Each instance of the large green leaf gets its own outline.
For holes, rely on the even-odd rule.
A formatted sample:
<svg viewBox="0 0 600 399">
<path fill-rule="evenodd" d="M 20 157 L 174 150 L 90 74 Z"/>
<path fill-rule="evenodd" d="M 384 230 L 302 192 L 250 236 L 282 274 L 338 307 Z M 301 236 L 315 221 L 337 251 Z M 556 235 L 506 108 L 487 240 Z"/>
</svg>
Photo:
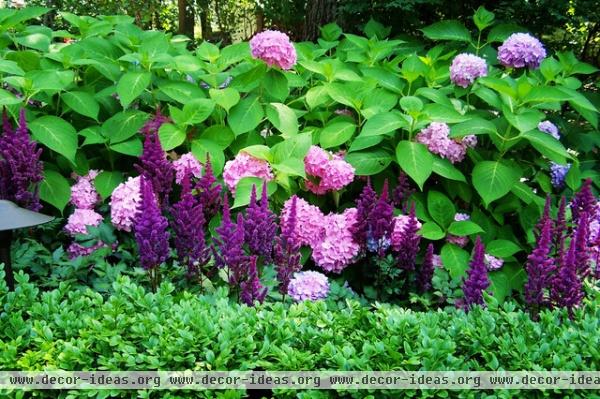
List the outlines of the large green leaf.
<svg viewBox="0 0 600 399">
<path fill-rule="evenodd" d="M 393 155 L 387 151 L 382 149 L 374 149 L 372 150 L 348 153 L 345 157 L 345 160 L 351 164 L 355 169 L 355 175 L 364 176 L 374 175 L 381 172 L 386 169 L 393 159 Z"/>
<path fill-rule="evenodd" d="M 209 92 L 210 97 L 215 101 L 215 103 L 224 108 L 227 112 L 240 101 L 240 96 L 238 91 L 232 88 L 227 88 L 223 89 L 210 89 Z"/>
<path fill-rule="evenodd" d="M 119 96 L 120 101 L 123 107 L 127 107 L 132 102 L 140 95 L 141 95 L 150 84 L 152 77 L 151 72 L 128 72 L 122 76 L 117 85 L 117 93 Z"/>
<path fill-rule="evenodd" d="M 281 132 L 283 137 L 292 137 L 298 133 L 299 125 L 297 117 L 294 111 L 286 105 L 281 103 L 271 103 L 267 106 L 266 111 L 267 118 L 275 127 L 275 128 Z"/>
<path fill-rule="evenodd" d="M 431 174 L 433 170 L 434 157 L 423 144 L 409 141 L 400 141 L 396 148 L 396 158 L 399 165 L 417 184 L 422 189 L 425 182 Z"/>
<path fill-rule="evenodd" d="M 484 230 L 477 224 L 469 220 L 465 220 L 461 221 L 455 221 L 451 223 L 448 229 L 448 232 L 456 236 L 466 236 L 470 235 L 484 232 Z"/>
<path fill-rule="evenodd" d="M 281 163 L 286 159 L 290 158 L 303 159 L 307 154 L 312 143 L 312 135 L 309 133 L 302 133 L 287 139 L 274 145 L 271 150 L 273 157 L 273 163 Z"/>
<path fill-rule="evenodd" d="M 446 235 L 444 231 L 434 222 L 425 222 L 420 230 L 419 234 L 423 237 L 429 240 L 438 240 L 443 239 Z"/>
<path fill-rule="evenodd" d="M 468 42 L 472 39 L 470 33 L 464 25 L 458 21 L 450 20 L 445 21 L 441 21 L 428 26 L 422 29 L 421 30 L 426 37 L 433 40 L 440 40 L 463 41 Z"/>
<path fill-rule="evenodd" d="M 126 141 L 118 142 L 120 143 L 111 144 L 110 147 L 113 151 L 123 154 L 135 157 L 138 157 L 142 155 L 143 149 L 142 141 L 138 137 L 134 137 Z"/>
<path fill-rule="evenodd" d="M 102 134 L 106 137 L 108 137 L 111 143 L 114 144 L 127 140 L 138 132 L 142 127 L 148 118 L 148 114 L 140 111 L 132 110 L 128 110 L 126 111 L 120 112 L 114 115 L 103 123 L 102 128 Z"/>
<path fill-rule="evenodd" d="M 467 121 L 453 125 L 451 129 L 450 137 L 463 137 L 469 135 L 494 134 L 497 130 L 495 125 L 491 122 L 487 120 L 480 118 L 475 117 Z"/>
<path fill-rule="evenodd" d="M 217 177 L 220 175 L 223 169 L 225 161 L 225 157 L 222 149 L 219 145 L 214 142 L 202 138 L 192 141 L 192 152 L 197 159 L 202 162 L 206 162 L 207 156 L 209 154 L 214 173 Z"/>
<path fill-rule="evenodd" d="M 17 98 L 15 95 L 3 89 L 0 89 L 0 106 L 9 105 L 13 105 L 21 103 L 22 99 Z"/>
<path fill-rule="evenodd" d="M 282 72 L 276 69 L 270 69 L 267 73 L 262 83 L 264 88 L 269 95 L 274 99 L 279 102 L 284 102 L 289 94 L 288 80 Z"/>
<path fill-rule="evenodd" d="M 69 183 L 66 178 L 56 171 L 48 169 L 44 171 L 44 179 L 41 183 L 39 189 L 40 199 L 54 206 L 62 213 L 70 198 L 71 190 Z"/>
<path fill-rule="evenodd" d="M 46 146 L 52 150 L 62 155 L 75 164 L 75 156 L 78 145 L 77 132 L 70 123 L 59 117 L 49 115 L 40 117 L 29 124 L 29 127 L 33 134 L 33 138 Z"/>
<path fill-rule="evenodd" d="M 187 82 L 183 82 L 165 81 L 158 84 L 159 90 L 169 97 L 178 102 L 182 104 L 185 104 L 195 99 L 204 97 L 204 92 L 199 87 Z"/>
<path fill-rule="evenodd" d="M 206 120 L 211 114 L 214 109 L 215 103 L 212 99 L 195 99 L 185 104 L 182 112 L 172 115 L 173 120 L 180 126 L 187 126 L 200 123 Z"/>
<path fill-rule="evenodd" d="M 521 175 L 519 168 L 515 165 L 508 166 L 500 161 L 482 161 L 475 165 L 472 174 L 472 181 L 475 188 L 482 198 L 486 206 L 493 201 L 502 197 L 509 192 L 514 184 L 518 182 Z"/>
<path fill-rule="evenodd" d="M 68 92 L 63 94 L 61 98 L 73 111 L 85 116 L 92 118 L 97 120 L 99 111 L 99 105 L 95 98 L 90 94 L 86 92 L 76 91 Z"/>
<path fill-rule="evenodd" d="M 433 162 L 433 172 L 439 175 L 451 180 L 460 181 L 466 183 L 466 179 L 462 172 L 455 167 L 450 161 L 444 158 L 440 158 L 436 156 Z"/>
<path fill-rule="evenodd" d="M 440 192 L 431 190 L 428 194 L 427 201 L 427 206 L 430 216 L 440 225 L 444 228 L 447 228 L 454 219 L 454 217 L 456 210 L 454 204 L 447 196 Z"/>
<path fill-rule="evenodd" d="M 496 257 L 505 258 L 509 257 L 522 250 L 518 245 L 511 241 L 503 239 L 500 239 L 489 242 L 486 246 L 486 252 Z"/>
<path fill-rule="evenodd" d="M 181 145 L 185 141 L 186 137 L 186 132 L 179 127 L 169 123 L 165 123 L 160 127 L 159 132 L 159 139 L 164 150 L 169 151 Z"/>
<path fill-rule="evenodd" d="M 235 134 L 237 136 L 252 130 L 258 126 L 264 115 L 263 107 L 260 103 L 260 98 L 255 95 L 251 95 L 246 98 L 242 99 L 239 103 L 232 108 L 228 117 L 229 124 L 232 130 Z"/>
<path fill-rule="evenodd" d="M 326 149 L 338 146 L 347 142 L 353 135 L 356 129 L 356 125 L 353 123 L 345 121 L 336 121 L 329 124 L 322 129 L 319 136 L 321 147 Z"/>
<path fill-rule="evenodd" d="M 113 191 L 124 179 L 122 173 L 117 171 L 102 171 L 94 180 L 94 184 L 98 192 L 103 199 L 107 198 L 111 195 Z"/>
<path fill-rule="evenodd" d="M 462 248 L 452 244 L 445 244 L 442 248 L 440 254 L 444 268 L 448 269 L 450 276 L 454 279 L 465 276 L 469 265 L 470 254 Z"/>
<path fill-rule="evenodd" d="M 244 177 L 236 184 L 235 199 L 232 208 L 236 208 L 250 204 L 250 199 L 253 186 L 256 186 L 257 193 L 260 193 L 264 182 L 265 181 L 261 179 L 256 177 Z M 272 182 L 267 182 L 267 192 L 268 196 L 272 195 L 276 191 L 277 187 L 277 183 L 270 181 Z"/>
<path fill-rule="evenodd" d="M 536 130 L 532 130 L 522 134 L 532 145 L 535 148 L 543 155 L 555 162 L 561 164 L 566 164 L 566 159 L 570 159 L 571 157 L 560 141 L 557 140 L 549 134 Z"/>
</svg>

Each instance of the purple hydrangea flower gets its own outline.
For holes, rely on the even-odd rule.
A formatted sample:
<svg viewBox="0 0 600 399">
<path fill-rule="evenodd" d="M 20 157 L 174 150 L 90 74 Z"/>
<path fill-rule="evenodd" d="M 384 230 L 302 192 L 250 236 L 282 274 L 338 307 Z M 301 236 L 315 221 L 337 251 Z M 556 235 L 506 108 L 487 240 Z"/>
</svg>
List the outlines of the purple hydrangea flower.
<svg viewBox="0 0 600 399">
<path fill-rule="evenodd" d="M 138 209 L 141 203 L 141 189 L 140 185 L 141 177 L 139 176 L 134 178 L 130 177 L 126 181 L 119 184 L 113 191 L 111 195 L 110 207 L 111 209 L 111 221 L 117 230 L 129 232 L 131 231 L 138 215 Z"/>
<path fill-rule="evenodd" d="M 151 181 L 160 203 L 163 207 L 168 204 L 168 196 L 172 189 L 173 181 L 175 177 L 175 170 L 171 162 L 167 161 L 166 154 L 159 140 L 158 131 L 160 127 L 167 119 L 158 110 L 156 116 L 145 124 L 142 131 L 145 135 L 143 154 L 140 159 L 140 164 L 135 166 L 139 173 Z"/>
<path fill-rule="evenodd" d="M 504 264 L 504 260 L 502 258 L 498 258 L 486 253 L 484 257 L 484 261 L 486 266 L 488 270 L 492 271 L 500 269 L 503 265 Z"/>
<path fill-rule="evenodd" d="M 178 159 L 173 162 L 173 166 L 175 170 L 175 179 L 178 184 L 182 184 L 183 179 L 186 173 L 188 173 L 192 176 L 196 178 L 200 178 L 202 174 L 202 165 L 191 152 L 190 152 L 183 155 Z"/>
<path fill-rule="evenodd" d="M 543 121 L 538 124 L 538 130 L 547 133 L 553 137 L 558 140 L 561 138 L 558 127 L 551 122 L 547 120 Z"/>
<path fill-rule="evenodd" d="M 75 209 L 73 213 L 69 217 L 67 223 L 64 228 L 66 232 L 67 232 L 72 236 L 79 234 L 87 234 L 87 226 L 98 226 L 103 219 L 101 215 L 96 212 L 92 209 Z"/>
<path fill-rule="evenodd" d="M 21 109 L 19 117 L 19 125 L 15 131 L 11 126 L 5 111 L 3 115 L 3 133 L 0 137 L 0 198 L 12 201 L 23 207 L 36 211 L 41 209 L 38 192 L 39 184 L 43 179 L 43 164 L 40 159 L 42 151 L 30 137 L 25 118 L 25 110 Z"/>
<path fill-rule="evenodd" d="M 70 202 L 76 207 L 82 209 L 93 209 L 100 200 L 100 197 L 93 183 L 94 180 L 98 173 L 96 170 L 90 170 L 86 176 L 76 176 L 76 183 L 71 188 L 71 193 Z"/>
<path fill-rule="evenodd" d="M 450 77 L 452 82 L 457 85 L 465 88 L 472 84 L 477 77 L 487 76 L 487 64 L 484 59 L 473 54 L 461 53 L 454 58 L 450 67 Z"/>
<path fill-rule="evenodd" d="M 469 310 L 475 305 L 485 306 L 483 293 L 490 285 L 487 269 L 485 265 L 485 249 L 479 236 L 478 236 L 475 243 L 472 259 L 470 263 L 470 267 L 467 272 L 468 277 L 464 280 L 462 289 L 463 291 L 464 297 L 462 305 L 466 312 Z"/>
<path fill-rule="evenodd" d="M 538 68 L 543 59 L 546 57 L 546 51 L 540 41 L 536 38 L 526 33 L 514 33 L 508 37 L 498 49 L 498 59 L 504 66 L 516 68 L 521 68 L 525 67 L 532 68 Z"/>
<path fill-rule="evenodd" d="M 193 195 L 191 189 L 189 171 L 186 171 L 182 180 L 182 189 L 180 201 L 173 205 L 171 209 L 172 218 L 171 225 L 175 234 L 174 240 L 179 260 L 183 265 L 187 265 L 188 276 L 193 276 L 197 274 L 200 268 L 208 262 L 209 254 L 206 248 L 204 228 L 205 223 L 202 205 Z"/>
<path fill-rule="evenodd" d="M 455 213 L 454 220 L 455 221 L 465 221 L 470 220 L 470 215 L 465 213 Z"/>
<path fill-rule="evenodd" d="M 244 226 L 242 214 L 238 213 L 236 225 L 232 222 L 230 213 L 228 197 L 226 193 L 223 203 L 222 220 L 220 227 L 215 229 L 220 238 L 214 238 L 217 247 L 213 246 L 213 252 L 215 259 L 216 267 L 228 267 L 229 281 L 231 285 L 236 286 L 242 281 L 245 275 L 247 263 L 247 256 L 245 255 L 243 247 L 244 243 Z"/>
<path fill-rule="evenodd" d="M 291 204 L 289 214 L 287 218 L 286 223 L 282 223 L 281 234 L 276 239 L 274 251 L 274 261 L 277 272 L 277 278 L 279 282 L 279 292 L 284 295 L 287 294 L 289 283 L 294 273 L 299 271 L 302 267 L 299 241 L 294 238 L 296 228 L 297 198 L 295 195 L 291 199 Z"/>
<path fill-rule="evenodd" d="M 277 228 L 276 217 L 274 213 L 269 209 L 267 193 L 267 184 L 263 183 L 260 206 L 257 202 L 256 195 L 256 186 L 253 186 L 252 190 L 250 203 L 246 211 L 246 215 L 244 227 L 245 233 L 245 241 L 251 253 L 262 257 L 266 263 L 270 263 L 272 259 L 273 246 Z"/>
<path fill-rule="evenodd" d="M 446 237 L 446 242 L 456 245 L 462 248 L 463 248 L 467 245 L 469 241 L 469 237 L 467 236 L 457 236 L 450 234 L 449 233 Z"/>
<path fill-rule="evenodd" d="M 450 129 L 446 123 L 433 122 L 418 133 L 416 137 L 416 141 L 425 145 L 426 145 L 430 152 L 438 155 L 443 158 L 447 159 L 453 163 L 461 162 L 465 158 L 468 148 L 477 142 L 470 138 L 465 141 L 458 141 L 449 137 Z"/>
<path fill-rule="evenodd" d="M 417 285 L 420 292 L 425 292 L 432 288 L 432 281 L 434 270 L 434 249 L 433 244 L 430 243 L 427 248 L 423 262 L 417 276 Z"/>
<path fill-rule="evenodd" d="M 249 306 L 253 306 L 256 301 L 263 303 L 267 293 L 267 288 L 263 287 L 259 279 L 257 269 L 257 256 L 250 256 L 247 262 L 248 264 L 247 279 L 240 284 L 241 291 L 240 294 L 240 298 L 242 302 Z"/>
<path fill-rule="evenodd" d="M 169 256 L 169 234 L 167 230 L 168 225 L 168 221 L 161 213 L 152 185 L 152 181 L 142 176 L 140 183 L 141 189 L 141 205 L 138 210 L 138 214 L 134 228 L 135 233 L 135 237 L 138 247 L 141 265 L 146 270 L 154 269 L 167 260 Z"/>
<path fill-rule="evenodd" d="M 296 63 L 297 59 L 296 51 L 288 36 L 284 33 L 272 30 L 267 30 L 255 35 L 249 42 L 253 59 L 254 58 L 263 60 L 268 66 L 276 66 L 285 70 L 291 69 Z"/>
<path fill-rule="evenodd" d="M 329 283 L 327 277 L 319 272 L 311 271 L 306 271 L 304 272 L 295 273 L 294 277 L 290 282 L 288 292 L 289 294 L 295 301 L 300 302 L 305 300 L 309 300 L 313 301 L 326 298 L 329 292 Z"/>
<path fill-rule="evenodd" d="M 528 260 L 525 268 L 527 273 L 528 278 L 524 288 L 524 292 L 525 300 L 532 309 L 535 312 L 548 301 L 546 292 L 550 285 L 552 273 L 555 271 L 555 260 L 551 257 L 552 235 L 552 220 L 548 217 L 543 215 L 541 223 L 541 231 L 537 241 L 536 247 L 528 257 Z"/>
<path fill-rule="evenodd" d="M 550 164 L 550 169 L 551 183 L 555 188 L 560 189 L 564 187 L 565 183 L 565 178 L 567 174 L 571 167 L 570 162 L 565 165 L 561 165 L 551 161 Z"/>
</svg>

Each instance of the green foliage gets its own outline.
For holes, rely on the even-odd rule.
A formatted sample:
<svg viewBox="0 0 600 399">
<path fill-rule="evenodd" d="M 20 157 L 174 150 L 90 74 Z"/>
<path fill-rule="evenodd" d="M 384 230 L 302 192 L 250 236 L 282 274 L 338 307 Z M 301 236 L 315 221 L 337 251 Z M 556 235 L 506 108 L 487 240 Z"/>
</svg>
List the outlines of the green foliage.
<svg viewBox="0 0 600 399">
<path fill-rule="evenodd" d="M 365 307 L 353 300 L 308 302 L 292 305 L 277 303 L 254 308 L 230 303 L 224 291 L 219 289 L 212 295 L 197 296 L 177 291 L 171 283 L 163 283 L 155 294 L 149 293 L 126 277 L 121 277 L 111 286 L 115 293 L 106 297 L 91 290 L 75 291 L 69 283 L 61 283 L 57 289 L 43 293 L 28 281 L 28 275 L 17 274 L 18 288 L 14 293 L 8 293 L 4 284 L 0 281 L 0 368 L 14 370 L 62 369 L 67 370 L 151 370 L 156 369 L 187 370 L 398 370 L 597 370 L 600 360 L 598 329 L 600 314 L 597 298 L 588 300 L 584 308 L 576 311 L 571 321 L 564 311 L 542 311 L 537 322 L 510 303 L 500 306 L 491 298 L 488 312 L 476 309 L 467 314 L 459 310 L 431 313 L 414 312 L 388 305 Z M 463 391 L 437 391 L 440 396 L 462 397 Z M 507 397 L 528 397 L 527 391 L 507 392 Z M 398 392 L 377 391 L 378 397 L 398 397 Z M 94 392 L 71 391 L 71 397 L 88 396 Z M 185 392 L 186 397 L 204 397 L 205 392 Z M 131 397 L 127 391 L 114 391 L 118 397 Z"/>
</svg>

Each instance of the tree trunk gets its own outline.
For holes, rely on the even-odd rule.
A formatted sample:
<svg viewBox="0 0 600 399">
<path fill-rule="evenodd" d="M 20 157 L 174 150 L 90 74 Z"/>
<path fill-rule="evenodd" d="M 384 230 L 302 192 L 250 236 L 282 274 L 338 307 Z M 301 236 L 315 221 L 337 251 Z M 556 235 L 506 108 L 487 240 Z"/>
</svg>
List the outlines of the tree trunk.
<svg viewBox="0 0 600 399">
<path fill-rule="evenodd" d="M 179 26 L 178 33 L 183 34 L 194 40 L 194 24 L 195 26 L 194 9 L 193 0 L 178 0 L 178 22 Z"/>
<path fill-rule="evenodd" d="M 303 39 L 312 41 L 317 39 L 319 36 L 319 27 L 335 20 L 336 14 L 336 0 L 308 0 L 306 12 L 306 17 L 303 32 Z"/>
<path fill-rule="evenodd" d="M 212 32 L 209 15 L 209 1 L 202 1 L 198 3 L 199 9 L 198 8 L 201 29 L 202 33 L 202 39 L 205 40 L 210 38 Z"/>
</svg>

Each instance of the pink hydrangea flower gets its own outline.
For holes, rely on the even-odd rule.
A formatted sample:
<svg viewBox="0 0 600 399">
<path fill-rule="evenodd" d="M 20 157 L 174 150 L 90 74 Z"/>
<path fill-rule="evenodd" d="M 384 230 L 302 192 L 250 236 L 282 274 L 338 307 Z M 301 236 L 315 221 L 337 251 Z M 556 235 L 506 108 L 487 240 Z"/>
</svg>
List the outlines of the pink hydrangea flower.
<svg viewBox="0 0 600 399">
<path fill-rule="evenodd" d="M 296 51 L 288 36 L 284 33 L 272 30 L 266 30 L 254 36 L 250 41 L 250 45 L 252 57 L 263 60 L 269 66 L 276 66 L 285 70 L 291 69 L 296 63 L 297 59 Z"/>
<path fill-rule="evenodd" d="M 187 170 L 190 175 L 197 178 L 200 178 L 202 173 L 202 165 L 191 152 L 181 155 L 181 157 L 172 163 L 175 169 L 176 175 L 175 179 L 178 184 L 182 184 L 186 170 Z"/>
<path fill-rule="evenodd" d="M 470 220 L 470 215 L 469 215 L 465 213 L 455 213 L 454 220 L 457 221 L 463 221 Z"/>
<path fill-rule="evenodd" d="M 458 55 L 454 58 L 450 67 L 450 77 L 452 82 L 457 85 L 465 88 L 472 84 L 477 77 L 487 76 L 487 64 L 484 59 L 473 54 L 462 53 Z"/>
<path fill-rule="evenodd" d="M 328 280 L 326 276 L 316 271 L 295 272 L 293 279 L 289 282 L 288 293 L 295 301 L 300 302 L 305 300 L 309 300 L 313 301 L 326 298 L 329 292 L 329 288 L 330 288 Z"/>
<path fill-rule="evenodd" d="M 126 181 L 120 184 L 115 189 L 112 194 L 110 203 L 112 224 L 119 230 L 130 232 L 135 221 L 138 212 L 138 208 L 141 202 L 140 176 L 133 178 L 131 177 Z"/>
<path fill-rule="evenodd" d="M 238 182 L 245 177 L 257 177 L 269 181 L 275 178 L 267 161 L 256 158 L 244 152 L 240 152 L 234 159 L 227 162 L 224 167 L 223 174 L 223 178 L 225 183 L 231 192 L 235 195 L 235 189 Z"/>
<path fill-rule="evenodd" d="M 76 176 L 76 183 L 71 188 L 71 192 L 70 203 L 73 204 L 76 208 L 85 209 L 93 209 L 100 200 L 100 198 L 93 184 L 93 181 L 98 174 L 98 171 L 94 170 L 90 170 L 86 176 Z"/>
<path fill-rule="evenodd" d="M 400 248 L 402 240 L 402 237 L 405 231 L 405 229 L 408 224 L 410 220 L 410 215 L 399 215 L 394 218 L 394 224 L 393 230 L 391 234 L 391 245 L 397 252 Z M 417 226 L 419 230 L 422 226 L 422 224 L 417 220 Z"/>
<path fill-rule="evenodd" d="M 478 141 L 477 136 L 473 135 L 467 135 L 462 138 L 461 143 L 467 147 L 468 148 L 474 148 L 477 144 Z"/>
<path fill-rule="evenodd" d="M 498 60 L 505 66 L 516 68 L 521 68 L 525 67 L 532 68 L 538 68 L 543 59 L 546 57 L 546 51 L 540 41 L 536 38 L 526 33 L 514 33 L 508 37 L 498 49 Z"/>
<path fill-rule="evenodd" d="M 329 191 L 337 191 L 354 181 L 355 171 L 354 167 L 344 160 L 343 154 L 332 154 L 324 150 L 317 146 L 311 146 L 304 160 L 305 164 L 305 171 L 309 178 L 305 183 L 307 188 L 312 192 L 319 195 L 325 194 Z"/>
<path fill-rule="evenodd" d="M 87 226 L 98 226 L 102 220 L 102 216 L 93 210 L 89 209 L 75 209 L 73 213 L 69 216 L 67 224 L 65 225 L 65 229 L 70 235 L 74 236 L 77 234 L 87 234 Z"/>
<path fill-rule="evenodd" d="M 323 233 L 319 240 L 314 241 L 312 247 L 312 257 L 316 264 L 328 272 L 340 273 L 359 253 L 360 247 L 354 240 L 350 228 L 355 224 L 357 212 L 355 208 L 350 208 L 345 210 L 343 214 L 328 214 L 322 222 L 324 226 Z"/>
<path fill-rule="evenodd" d="M 70 259 L 73 259 L 82 256 L 88 256 L 97 250 L 108 246 L 102 241 L 100 241 L 90 247 L 86 247 L 76 242 L 71 243 L 67 249 L 68 254 Z"/>
<path fill-rule="evenodd" d="M 457 236 L 450 234 L 449 233 L 446 237 L 446 242 L 456 245 L 462 248 L 466 246 L 467 245 L 469 241 L 469 237 L 467 236 Z"/>
<path fill-rule="evenodd" d="M 307 245 L 309 246 L 314 242 L 319 240 L 323 233 L 325 217 L 318 207 L 310 204 L 301 198 L 296 198 L 296 221 L 294 235 L 300 245 Z M 292 200 L 293 196 L 285 202 L 281 214 L 281 226 L 286 226 L 291 208 Z"/>
<path fill-rule="evenodd" d="M 460 162 L 464 159 L 468 147 L 474 146 L 476 143 L 476 138 L 473 136 L 466 136 L 468 141 L 460 140 L 456 140 L 449 137 L 450 129 L 446 123 L 434 122 L 417 134 L 416 140 L 420 143 L 425 144 L 428 148 L 430 152 L 437 154 L 441 157 L 447 159 L 453 163 Z"/>
</svg>

